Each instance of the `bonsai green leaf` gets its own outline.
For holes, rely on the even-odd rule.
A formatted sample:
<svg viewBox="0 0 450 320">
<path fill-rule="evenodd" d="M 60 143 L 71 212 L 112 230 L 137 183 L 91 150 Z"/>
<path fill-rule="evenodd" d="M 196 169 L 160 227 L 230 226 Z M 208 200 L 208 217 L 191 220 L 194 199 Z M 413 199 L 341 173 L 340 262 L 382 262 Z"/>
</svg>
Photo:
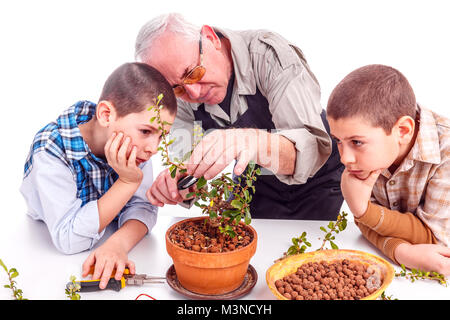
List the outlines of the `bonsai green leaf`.
<svg viewBox="0 0 450 320">
<path fill-rule="evenodd" d="M 241 209 L 242 209 L 242 204 L 243 206 L 242 202 L 239 202 L 241 201 L 234 199 L 236 200 L 233 200 L 232 199 L 231 204 L 234 208 Z"/>
<path fill-rule="evenodd" d="M 217 190 L 218 189 L 214 188 L 210 191 L 209 196 L 211 198 L 213 198 L 217 196 Z"/>
<path fill-rule="evenodd" d="M 247 212 L 246 210 L 245 217 L 244 221 L 246 225 L 252 224 L 251 223 L 251 216 L 249 211 Z"/>
<path fill-rule="evenodd" d="M 252 173 L 255 168 L 256 164 L 254 161 L 250 161 L 248 165 L 248 171 L 246 171 L 250 174 Z"/>
<path fill-rule="evenodd" d="M 6 266 L 0 258 L 0 264 L 7 273 L 7 267 Z"/>
<path fill-rule="evenodd" d="M 11 279 L 17 277 L 19 274 L 15 268 L 11 268 L 9 272 L 10 273 L 10 277 Z"/>
<path fill-rule="evenodd" d="M 174 179 L 176 175 L 177 167 L 174 165 L 172 165 L 169 170 L 170 172 L 170 176 L 171 174 L 172 179 Z"/>
<path fill-rule="evenodd" d="M 224 184 L 224 183 L 223 181 L 219 179 L 216 179 L 212 181 L 211 184 L 215 186 L 219 186 Z"/>
<path fill-rule="evenodd" d="M 330 244 L 333 249 L 339 249 L 337 245 L 332 241 L 330 241 Z"/>
<path fill-rule="evenodd" d="M 207 181 L 203 176 L 197 181 L 197 185 L 196 183 L 198 189 L 200 189 L 204 187 L 206 185 Z"/>
</svg>

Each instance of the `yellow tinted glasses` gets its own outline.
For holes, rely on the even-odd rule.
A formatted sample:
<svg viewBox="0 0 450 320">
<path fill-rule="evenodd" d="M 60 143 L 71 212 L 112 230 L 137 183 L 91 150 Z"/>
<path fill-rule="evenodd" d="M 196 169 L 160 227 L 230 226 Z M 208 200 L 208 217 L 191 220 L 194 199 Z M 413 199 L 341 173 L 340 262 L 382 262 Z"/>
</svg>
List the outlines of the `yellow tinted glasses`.
<svg viewBox="0 0 450 320">
<path fill-rule="evenodd" d="M 201 80 L 206 72 L 206 70 L 204 66 L 203 65 L 203 56 L 202 41 L 202 37 L 200 33 L 199 45 L 200 65 L 198 65 L 188 72 L 186 76 L 183 77 L 182 84 L 181 84 L 173 86 L 174 93 L 176 97 L 180 97 L 184 95 L 186 92 L 184 85 L 189 84 L 193 84 Z"/>
</svg>

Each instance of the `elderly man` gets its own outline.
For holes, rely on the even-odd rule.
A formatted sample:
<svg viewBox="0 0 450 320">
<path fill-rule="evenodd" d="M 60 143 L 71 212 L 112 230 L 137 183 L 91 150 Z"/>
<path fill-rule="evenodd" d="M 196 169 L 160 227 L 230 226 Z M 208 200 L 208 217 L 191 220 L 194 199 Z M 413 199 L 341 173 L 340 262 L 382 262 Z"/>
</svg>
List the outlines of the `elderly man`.
<svg viewBox="0 0 450 320">
<path fill-rule="evenodd" d="M 328 134 L 328 124 L 320 104 L 320 87 L 300 50 L 275 33 L 266 31 L 233 31 L 206 25 L 198 27 L 186 21 L 178 14 L 168 14 L 153 19 L 141 28 L 136 41 L 136 59 L 159 69 L 173 87 L 178 98 L 178 111 L 171 132 L 177 136 L 177 131 L 193 130 L 195 123 L 200 123 L 203 130 L 219 129 L 206 134 L 193 151 L 187 167 L 189 175 L 211 179 L 235 160 L 234 174 L 239 175 L 244 171 L 249 161 L 253 160 L 265 170 L 255 183 L 256 190 L 251 205 L 252 216 L 258 218 L 335 220 L 344 199 L 340 191 L 340 177 L 343 169 L 337 151 Z M 172 179 L 167 169 L 159 174 L 146 195 L 153 205 L 176 204 L 185 200 L 177 188 L 177 181 L 181 176 Z M 192 143 L 183 143 L 190 147 Z"/>
</svg>

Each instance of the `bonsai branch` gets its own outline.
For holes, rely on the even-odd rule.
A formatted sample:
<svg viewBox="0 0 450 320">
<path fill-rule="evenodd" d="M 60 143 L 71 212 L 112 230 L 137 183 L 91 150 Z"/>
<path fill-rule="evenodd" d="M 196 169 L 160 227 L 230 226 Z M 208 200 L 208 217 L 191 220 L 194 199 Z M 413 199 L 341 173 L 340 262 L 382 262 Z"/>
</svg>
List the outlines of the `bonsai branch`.
<svg viewBox="0 0 450 320">
<path fill-rule="evenodd" d="M 250 204 L 252 197 L 250 191 L 255 192 L 255 187 L 253 184 L 260 173 L 260 169 L 254 162 L 250 162 L 247 171 L 238 178 L 238 182 L 233 181 L 228 173 L 223 173 L 220 177 L 208 182 L 203 176 L 196 182 L 196 191 L 189 193 L 187 197 L 196 197 L 195 205 L 202 209 L 202 213 L 207 214 L 211 226 L 218 227 L 221 233 L 225 233 L 232 237 L 236 235 L 231 224 L 238 225 L 243 218 L 247 225 L 251 223 Z M 169 147 L 176 139 L 169 140 L 169 134 L 165 126 L 171 124 L 162 120 L 160 113 L 163 107 L 160 103 L 163 97 L 161 93 L 157 99 L 154 106 L 149 107 L 148 110 L 154 110 L 157 115 L 150 119 L 150 123 L 156 121 L 161 132 L 161 145 L 158 149 L 161 153 L 163 160 L 163 165 L 168 166 L 172 178 L 176 177 L 177 172 L 182 173 L 186 172 L 186 165 L 182 162 L 188 159 L 192 152 L 188 152 L 182 159 L 171 158 L 169 152 Z M 192 147 L 195 148 L 196 144 L 201 140 L 202 135 L 201 130 L 198 126 L 194 126 L 194 143 Z"/>
</svg>

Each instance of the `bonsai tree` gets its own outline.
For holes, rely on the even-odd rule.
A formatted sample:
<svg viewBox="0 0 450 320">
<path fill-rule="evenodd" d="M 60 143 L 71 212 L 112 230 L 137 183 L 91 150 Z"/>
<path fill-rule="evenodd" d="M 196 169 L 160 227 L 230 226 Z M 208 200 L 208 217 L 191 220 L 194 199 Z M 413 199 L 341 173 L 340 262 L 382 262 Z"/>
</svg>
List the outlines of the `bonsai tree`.
<svg viewBox="0 0 450 320">
<path fill-rule="evenodd" d="M 196 183 L 196 191 L 187 194 L 187 197 L 195 196 L 197 200 L 194 204 L 202 209 L 202 213 L 208 215 L 207 220 L 209 227 L 214 228 L 218 228 L 220 232 L 234 238 L 236 235 L 233 226 L 237 226 L 242 219 L 247 225 L 251 223 L 250 203 L 252 199 L 250 191 L 255 192 L 255 186 L 253 185 L 260 173 L 260 168 L 258 168 L 254 162 L 250 162 L 247 170 L 243 175 L 239 176 L 237 184 L 230 176 L 230 173 L 222 173 L 218 178 L 208 181 L 202 176 Z M 171 158 L 169 154 L 169 147 L 175 140 L 169 138 L 169 133 L 164 127 L 171 124 L 161 120 L 160 113 L 164 106 L 160 103 L 164 95 L 160 94 L 157 99 L 155 105 L 148 108 L 148 110 L 154 110 L 157 115 L 149 119 L 152 123 L 156 121 L 158 128 L 162 133 L 161 144 L 158 149 L 161 153 L 163 160 L 163 165 L 168 166 L 172 178 L 175 178 L 177 172 L 184 174 L 187 170 L 183 162 L 191 155 L 192 151 L 188 152 L 182 159 Z M 200 140 L 202 135 L 200 126 L 198 126 L 194 128 L 194 141 L 192 150 Z"/>
</svg>

